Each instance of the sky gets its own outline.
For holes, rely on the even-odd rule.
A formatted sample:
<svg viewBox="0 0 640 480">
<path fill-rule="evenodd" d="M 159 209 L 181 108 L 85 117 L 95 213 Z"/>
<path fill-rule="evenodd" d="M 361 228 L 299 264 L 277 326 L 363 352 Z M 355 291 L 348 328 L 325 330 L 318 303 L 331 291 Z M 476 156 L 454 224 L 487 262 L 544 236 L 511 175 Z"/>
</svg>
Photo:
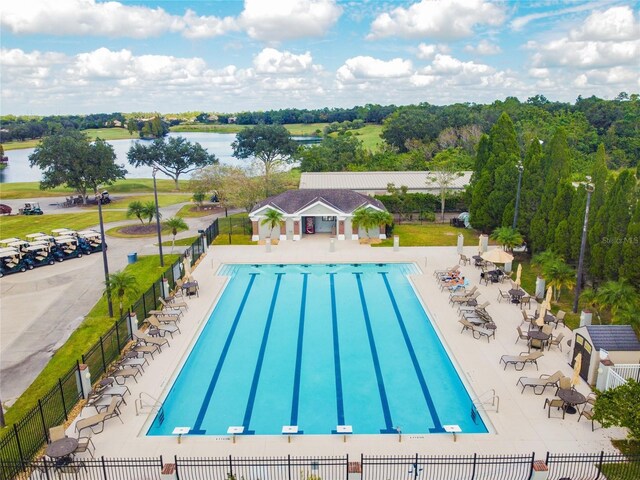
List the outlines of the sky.
<svg viewBox="0 0 640 480">
<path fill-rule="evenodd" d="M 640 93 L 640 1 L 620 0 L 579 1 L 575 0 L 217 0 L 209 1 L 119 0 L 1 0 L 0 5 L 0 113 L 22 115 L 81 114 L 107 112 L 152 112 L 173 113 L 191 111 L 231 113 L 250 110 L 297 108 L 350 107 L 369 103 L 403 105 L 424 102 L 441 105 L 459 102 L 490 103 L 513 95 L 523 101 L 539 93 L 551 100 L 574 102 L 579 95 L 613 99 L 621 92 Z"/>
</svg>

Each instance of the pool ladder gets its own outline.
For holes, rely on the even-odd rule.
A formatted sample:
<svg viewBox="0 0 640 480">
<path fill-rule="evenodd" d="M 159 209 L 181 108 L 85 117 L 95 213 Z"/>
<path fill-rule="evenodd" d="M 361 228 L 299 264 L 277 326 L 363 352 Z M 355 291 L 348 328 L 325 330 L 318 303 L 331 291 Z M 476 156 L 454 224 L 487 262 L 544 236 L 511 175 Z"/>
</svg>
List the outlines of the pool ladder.
<svg viewBox="0 0 640 480">
<path fill-rule="evenodd" d="M 472 411 L 475 409 L 487 411 L 491 411 L 495 410 L 497 414 L 499 411 L 499 405 L 500 401 L 499 397 L 496 393 L 496 389 L 490 389 L 472 400 Z"/>
<path fill-rule="evenodd" d="M 158 413 L 158 421 L 161 425 L 164 419 L 163 405 L 159 400 L 145 392 L 141 392 L 135 400 L 135 404 L 136 416 L 146 413 L 148 414 L 157 411 Z M 143 396 L 148 398 L 152 403 L 146 402 Z"/>
</svg>

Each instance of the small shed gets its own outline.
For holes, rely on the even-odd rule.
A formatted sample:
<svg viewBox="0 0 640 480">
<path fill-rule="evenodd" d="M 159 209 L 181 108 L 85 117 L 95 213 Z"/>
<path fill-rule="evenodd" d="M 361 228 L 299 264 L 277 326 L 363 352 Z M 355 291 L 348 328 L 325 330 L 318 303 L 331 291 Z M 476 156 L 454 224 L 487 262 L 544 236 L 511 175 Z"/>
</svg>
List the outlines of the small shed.
<svg viewBox="0 0 640 480">
<path fill-rule="evenodd" d="M 577 328 L 573 333 L 572 351 L 570 352 L 571 366 L 574 366 L 576 356 L 580 353 L 582 354 L 582 365 L 580 376 L 592 386 L 596 383 L 598 370 L 601 358 L 601 352 L 606 351 L 609 359 L 615 364 L 637 364 L 640 359 L 640 342 L 633 328 L 629 325 L 590 325 Z"/>
</svg>

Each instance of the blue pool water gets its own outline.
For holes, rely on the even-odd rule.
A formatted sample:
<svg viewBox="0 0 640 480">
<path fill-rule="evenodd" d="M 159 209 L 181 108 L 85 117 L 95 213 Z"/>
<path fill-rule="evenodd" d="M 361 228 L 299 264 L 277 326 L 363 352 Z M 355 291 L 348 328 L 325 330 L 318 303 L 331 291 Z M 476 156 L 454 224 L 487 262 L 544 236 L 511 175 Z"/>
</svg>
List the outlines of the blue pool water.
<svg viewBox="0 0 640 480">
<path fill-rule="evenodd" d="M 225 435 L 229 426 L 245 426 L 245 434 L 279 435 L 284 425 L 297 425 L 303 434 L 330 434 L 339 425 L 352 425 L 354 434 L 396 433 L 396 426 L 408 434 L 443 432 L 443 425 L 456 424 L 466 433 L 485 433 L 486 429 L 406 275 L 418 272 L 414 264 L 338 264 L 334 265 L 223 265 L 218 275 L 230 276 L 229 282 L 148 431 L 147 435 L 170 435 L 175 427 L 190 427 L 193 435 Z"/>
</svg>

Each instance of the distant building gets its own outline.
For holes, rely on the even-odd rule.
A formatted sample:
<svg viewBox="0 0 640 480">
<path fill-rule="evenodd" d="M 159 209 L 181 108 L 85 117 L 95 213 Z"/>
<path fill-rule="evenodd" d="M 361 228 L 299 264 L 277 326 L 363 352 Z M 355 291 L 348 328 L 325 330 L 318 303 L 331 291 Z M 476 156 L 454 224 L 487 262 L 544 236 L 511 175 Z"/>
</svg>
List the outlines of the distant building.
<svg viewBox="0 0 640 480">
<path fill-rule="evenodd" d="M 301 174 L 299 189 L 349 189 L 367 195 L 383 195 L 388 194 L 387 187 L 391 182 L 397 188 L 404 186 L 408 187 L 408 193 L 424 193 L 439 194 L 439 188 L 437 182 L 431 182 L 427 180 L 433 176 L 433 172 L 423 171 L 377 171 L 373 172 L 305 172 Z M 462 192 L 469 183 L 473 172 L 469 171 L 463 171 L 461 176 L 454 179 L 452 185 L 448 188 L 453 192 Z"/>
<path fill-rule="evenodd" d="M 279 240 L 301 240 L 304 236 L 322 233 L 333 235 L 339 240 L 351 239 L 355 240 L 367 234 L 364 229 L 356 230 L 352 224 L 353 212 L 359 208 L 368 208 L 379 211 L 387 211 L 382 203 L 371 197 L 351 190 L 323 189 L 307 189 L 303 190 L 290 190 L 278 195 L 270 197 L 257 204 L 248 215 L 252 222 L 252 240 L 257 241 L 279 235 Z M 282 213 L 284 221 L 279 227 L 271 231 L 268 225 L 262 225 L 267 210 L 276 210 Z M 377 227 L 369 229 L 369 237 L 374 238 L 386 238 L 382 229 Z"/>
</svg>

